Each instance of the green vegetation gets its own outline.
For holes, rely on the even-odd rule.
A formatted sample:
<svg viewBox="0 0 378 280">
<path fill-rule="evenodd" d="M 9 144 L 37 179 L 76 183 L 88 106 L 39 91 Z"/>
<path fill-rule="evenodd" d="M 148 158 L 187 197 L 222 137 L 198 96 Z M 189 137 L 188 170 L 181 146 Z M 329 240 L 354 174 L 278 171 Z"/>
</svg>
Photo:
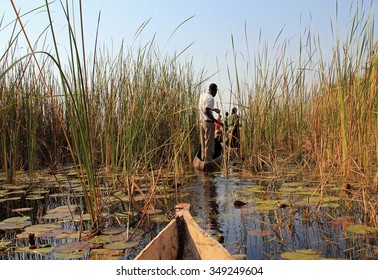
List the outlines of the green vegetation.
<svg viewBox="0 0 378 280">
<path fill-rule="evenodd" d="M 141 217 L 154 208 L 153 201 L 159 180 L 173 178 L 173 186 L 177 189 L 179 179 L 188 170 L 198 142 L 196 103 L 203 84 L 206 80 L 202 72 L 196 73 L 191 61 L 183 63 L 178 60 L 182 52 L 166 56 L 160 54 L 153 37 L 148 44 L 137 48 L 121 46 L 117 57 L 111 57 L 106 49 L 98 49 L 97 42 L 95 54 L 90 60 L 86 52 L 81 8 L 78 15 L 74 15 L 68 3 L 61 5 L 67 21 L 67 36 L 70 44 L 67 57 L 58 48 L 50 6 L 46 0 L 45 10 L 50 24 L 41 32 L 41 38 L 48 36 L 53 39 L 53 50 L 46 48 L 34 49 L 35 42 L 30 42 L 23 28 L 23 21 L 15 8 L 16 20 L 8 48 L 0 58 L 0 168 L 6 172 L 8 183 L 17 180 L 16 171 L 23 169 L 29 170 L 31 186 L 38 170 L 45 167 L 62 170 L 67 163 L 75 166 L 94 233 L 104 228 L 107 196 L 103 195 L 100 169 L 113 179 L 115 189 L 127 195 L 129 209 L 127 214 L 133 213 L 133 197 L 138 193 L 145 203 Z M 357 11 L 344 42 L 337 38 L 332 61 L 325 61 L 317 37 L 309 28 L 300 43 L 300 52 L 297 59 L 289 59 L 286 54 L 287 45 L 275 46 L 276 55 L 271 58 L 266 44 L 248 64 L 248 76 L 240 77 L 235 43 L 232 37 L 236 86 L 235 98 L 240 101 L 241 129 L 241 167 L 247 170 L 261 171 L 265 166 L 276 171 L 282 162 L 295 162 L 318 173 L 326 181 L 333 175 L 342 174 L 347 178 L 358 175 L 365 185 L 371 185 L 378 161 L 378 96 L 377 92 L 378 70 L 377 42 L 374 37 L 374 19 Z M 370 214 L 370 222 L 377 226 L 376 203 L 369 194 L 372 190 L 361 189 L 365 211 Z M 26 39 L 28 44 L 26 53 L 18 57 L 18 43 L 21 37 Z M 147 21 L 137 32 L 136 37 L 142 33 Z M 142 189 L 142 183 L 147 185 L 148 189 Z"/>
<path fill-rule="evenodd" d="M 312 33 L 311 27 L 306 28 L 300 43 L 298 56 L 294 58 L 287 57 L 290 42 L 286 39 L 282 45 L 275 45 L 271 50 L 266 43 L 252 59 L 247 60 L 249 54 L 244 56 L 249 75 L 242 77 L 236 74 L 237 84 L 236 95 L 240 91 L 239 84 L 247 84 L 245 92 L 240 95 L 242 116 L 243 154 L 246 160 L 246 167 L 252 167 L 256 170 L 261 170 L 263 164 L 275 169 L 279 157 L 292 160 L 320 173 L 330 172 L 348 175 L 360 175 L 368 184 L 372 183 L 378 161 L 378 130 L 377 55 L 378 47 L 374 32 L 374 18 L 368 13 L 370 7 L 362 6 L 367 9 L 362 11 L 357 7 L 344 40 L 334 31 L 335 44 L 333 54 L 330 60 L 324 58 L 317 34 Z M 235 67 L 239 67 L 240 62 L 235 62 Z"/>
</svg>

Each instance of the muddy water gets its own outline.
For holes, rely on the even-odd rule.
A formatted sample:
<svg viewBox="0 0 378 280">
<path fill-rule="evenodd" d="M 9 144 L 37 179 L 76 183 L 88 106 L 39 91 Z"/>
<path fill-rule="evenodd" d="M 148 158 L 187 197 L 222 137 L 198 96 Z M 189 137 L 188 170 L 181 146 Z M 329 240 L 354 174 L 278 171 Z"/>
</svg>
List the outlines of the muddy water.
<svg viewBox="0 0 378 280">
<path fill-rule="evenodd" d="M 5 184 L 4 176 L 0 178 L 0 259 L 132 259 L 166 224 L 169 219 L 174 202 L 190 202 L 192 215 L 201 227 L 207 231 L 234 255 L 241 259 L 378 259 L 378 229 L 372 226 L 363 204 L 363 187 L 355 183 L 351 189 L 345 189 L 345 183 L 337 180 L 320 184 L 311 174 L 294 173 L 284 173 L 279 176 L 268 173 L 254 174 L 231 172 L 227 177 L 221 173 L 206 174 L 201 172 L 190 173 L 180 184 L 177 197 L 172 187 L 161 187 L 156 199 L 156 209 L 151 213 L 130 242 L 126 242 L 125 229 L 128 219 L 125 215 L 125 206 L 118 202 L 123 199 L 104 179 L 103 194 L 109 198 L 116 193 L 117 199 L 109 199 L 107 227 L 103 234 L 86 241 L 86 246 L 78 242 L 80 226 L 85 232 L 90 227 L 88 215 L 82 216 L 82 223 L 78 222 L 77 209 L 85 210 L 81 189 L 76 176 L 70 170 L 64 174 L 41 174 L 37 183 L 31 188 L 27 174 L 21 174 L 16 185 Z M 28 231 L 37 231 L 36 241 L 41 248 L 33 251 L 28 248 Z M 130 223 L 132 229 L 141 213 L 135 213 L 136 219 Z M 15 221 L 5 221 L 12 216 L 23 219 Z M 37 228 L 41 225 L 49 225 L 49 228 Z M 10 222 L 16 223 L 19 227 L 15 226 Z"/>
</svg>

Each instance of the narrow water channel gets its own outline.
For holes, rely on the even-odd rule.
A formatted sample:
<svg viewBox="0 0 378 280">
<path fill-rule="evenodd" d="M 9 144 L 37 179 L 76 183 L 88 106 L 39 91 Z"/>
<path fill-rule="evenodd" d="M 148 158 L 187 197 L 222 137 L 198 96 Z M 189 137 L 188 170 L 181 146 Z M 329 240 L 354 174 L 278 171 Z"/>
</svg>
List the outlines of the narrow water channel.
<svg viewBox="0 0 378 280">
<path fill-rule="evenodd" d="M 340 180 L 321 182 L 313 175 L 293 171 L 278 175 L 269 173 L 253 174 L 232 171 L 227 177 L 222 172 L 209 174 L 201 172 L 189 173 L 180 185 L 176 194 L 173 188 L 161 188 L 160 193 L 155 195 L 156 206 L 129 242 L 124 242 L 127 238 L 125 225 L 130 217 L 125 214 L 126 210 L 120 201 L 129 201 L 123 192 L 113 190 L 104 183 L 103 191 L 109 204 L 106 209 L 110 218 L 101 235 L 80 243 L 80 226 L 84 231 L 89 229 L 89 218 L 87 214 L 82 216 L 82 224 L 78 223 L 78 208 L 85 208 L 80 186 L 74 174 L 67 182 L 67 176 L 48 175 L 40 176 L 39 182 L 30 187 L 27 175 L 16 184 L 7 184 L 0 177 L 0 259 L 38 259 L 42 260 L 55 259 L 133 259 L 144 247 L 148 242 L 162 230 L 172 216 L 174 201 L 190 203 L 192 215 L 201 228 L 207 231 L 238 259 L 259 260 L 298 259 L 378 259 L 378 228 L 372 226 L 371 215 L 367 211 L 364 202 L 365 188 L 355 183 L 353 188 L 345 190 L 345 184 Z M 31 250 L 28 246 L 28 234 L 31 230 L 36 233 L 36 241 L 41 247 Z M 136 225 L 140 214 L 136 213 L 135 221 L 130 222 L 131 228 Z M 148 194 L 149 186 L 141 186 L 141 190 Z M 134 198 L 136 206 L 141 197 L 137 194 Z M 143 199 L 139 206 L 143 208 Z"/>
</svg>

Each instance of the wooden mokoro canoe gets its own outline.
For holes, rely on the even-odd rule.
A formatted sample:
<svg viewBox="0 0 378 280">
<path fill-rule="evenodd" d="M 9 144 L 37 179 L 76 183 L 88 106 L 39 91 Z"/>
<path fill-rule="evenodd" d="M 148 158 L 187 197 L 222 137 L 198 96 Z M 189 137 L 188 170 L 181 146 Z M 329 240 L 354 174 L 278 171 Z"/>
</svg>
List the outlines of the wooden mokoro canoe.
<svg viewBox="0 0 378 280">
<path fill-rule="evenodd" d="M 176 218 L 171 221 L 138 255 L 134 260 L 232 260 L 234 259 L 224 247 L 201 228 L 199 226 L 193 219 L 189 212 L 190 204 L 181 204 L 176 207 Z"/>
<path fill-rule="evenodd" d="M 223 157 L 223 153 L 222 153 L 216 158 L 210 161 L 204 161 L 199 158 L 199 153 L 197 153 L 194 158 L 193 163 L 193 168 L 197 170 L 209 172 L 213 171 L 217 171 L 221 169 L 222 165 Z"/>
</svg>

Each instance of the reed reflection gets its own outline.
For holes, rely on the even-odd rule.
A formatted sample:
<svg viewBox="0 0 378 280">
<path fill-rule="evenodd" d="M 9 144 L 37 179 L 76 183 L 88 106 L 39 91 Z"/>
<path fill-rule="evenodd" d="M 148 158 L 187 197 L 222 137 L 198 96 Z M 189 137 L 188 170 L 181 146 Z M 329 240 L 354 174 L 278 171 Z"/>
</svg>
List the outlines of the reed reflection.
<svg viewBox="0 0 378 280">
<path fill-rule="evenodd" d="M 201 172 L 198 177 L 200 185 L 202 189 L 203 199 L 203 212 L 204 224 L 205 230 L 215 237 L 222 244 L 224 240 L 223 236 L 223 232 L 221 229 L 221 225 L 219 221 L 220 212 L 219 207 L 217 186 L 214 181 L 214 177 L 208 174 Z"/>
</svg>

